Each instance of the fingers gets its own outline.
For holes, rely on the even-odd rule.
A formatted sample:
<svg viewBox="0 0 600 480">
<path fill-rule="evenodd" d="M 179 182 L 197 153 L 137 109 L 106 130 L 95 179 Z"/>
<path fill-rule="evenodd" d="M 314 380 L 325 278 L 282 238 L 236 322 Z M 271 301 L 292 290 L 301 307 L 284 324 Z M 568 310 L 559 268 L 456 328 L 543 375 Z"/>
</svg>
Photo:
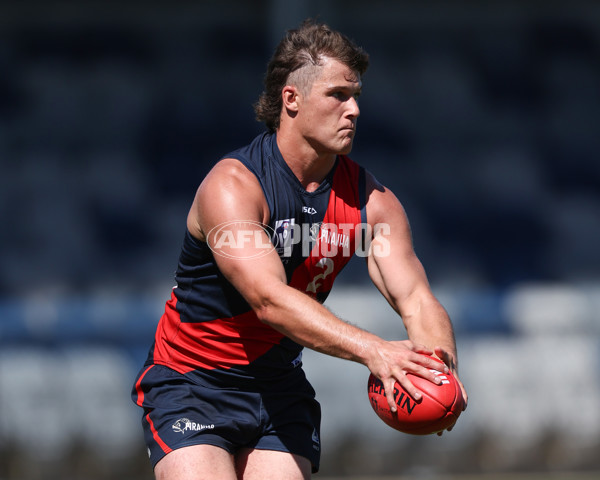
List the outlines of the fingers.
<svg viewBox="0 0 600 480">
<path fill-rule="evenodd" d="M 434 355 L 434 351 L 420 344 L 414 343 L 410 341 L 402 341 L 400 342 L 388 342 L 391 344 L 401 344 L 402 348 L 409 351 L 406 354 L 406 372 L 415 374 L 419 376 L 424 376 L 417 370 L 411 370 L 410 365 L 411 363 L 425 367 L 427 369 L 433 369 L 445 373 L 449 371 L 447 363 L 441 357 L 442 363 L 430 357 Z M 448 355 L 443 349 L 436 347 L 438 349 L 447 357 Z"/>
<path fill-rule="evenodd" d="M 468 395 L 464 386 L 458 377 L 455 377 L 457 380 L 461 389 L 463 397 L 463 411 L 465 411 L 467 407 L 468 401 Z"/>
<path fill-rule="evenodd" d="M 422 399 L 422 393 L 418 388 L 417 389 L 406 374 L 409 373 L 423 378 L 437 385 L 441 384 L 442 380 L 430 369 L 421 366 L 417 366 L 409 372 L 404 371 L 395 377 L 396 380 L 413 399 L 418 402 Z M 439 372 L 439 362 L 436 362 L 438 366 L 437 369 Z"/>
<path fill-rule="evenodd" d="M 395 387 L 395 379 L 392 378 L 385 382 L 384 383 L 384 390 L 385 394 L 390 410 L 395 413 L 397 411 L 397 407 L 396 402 L 394 397 Z"/>
<path fill-rule="evenodd" d="M 398 394 L 395 392 L 396 382 L 404 389 L 413 400 L 420 402 L 422 398 L 422 393 L 414 385 L 407 376 L 409 373 L 416 376 L 421 377 L 435 384 L 441 384 L 441 379 L 433 371 L 448 373 L 448 367 L 444 364 L 430 357 L 433 353 L 433 351 L 421 345 L 408 341 L 402 342 L 389 342 L 401 344 L 404 350 L 403 361 L 395 365 L 391 365 L 392 368 L 386 372 L 374 372 L 381 380 L 384 386 L 385 394 L 391 411 L 395 412 L 397 409 L 394 396 Z"/>
<path fill-rule="evenodd" d="M 399 385 L 417 402 L 420 402 L 422 398 L 422 394 L 413 384 L 406 375 L 407 374 L 402 374 L 397 380 Z"/>
<path fill-rule="evenodd" d="M 462 394 L 463 398 L 463 411 L 466 410 L 468 402 L 468 395 L 464 386 L 461 380 L 459 379 L 453 357 L 441 347 L 435 347 L 435 354 L 448 366 L 452 369 L 452 372 L 458 383 L 461 389 Z"/>
<path fill-rule="evenodd" d="M 419 344 L 413 343 L 413 347 L 412 350 L 417 353 L 424 355 L 431 355 L 435 352 L 422 344 Z"/>
<path fill-rule="evenodd" d="M 407 365 L 405 369 L 406 372 L 426 379 L 434 383 L 438 384 L 440 379 L 438 377 L 432 370 L 443 373 L 447 373 L 450 371 L 447 365 L 429 356 L 418 354 L 410 357 L 412 364 Z"/>
<path fill-rule="evenodd" d="M 436 347 L 435 350 L 436 355 L 448 366 L 453 375 L 457 381 L 460 387 L 463 398 L 463 411 L 466 409 L 468 398 L 465 387 L 461 381 L 458 376 L 457 367 L 454 360 L 454 357 L 440 347 Z"/>
<path fill-rule="evenodd" d="M 377 350 L 378 355 L 373 357 L 378 361 L 370 370 L 383 382 L 386 399 L 392 412 L 397 411 L 395 396 L 397 396 L 396 383 L 405 390 L 414 401 L 420 402 L 423 394 L 410 380 L 409 374 L 415 375 L 435 384 L 439 385 L 442 381 L 436 373 L 448 373 L 450 370 L 447 365 L 432 357 L 434 351 L 422 345 L 407 341 L 383 342 L 383 348 Z M 442 361 L 447 360 L 449 356 L 443 349 L 436 347 L 435 352 L 440 356 Z M 463 388 L 463 396 L 465 395 Z"/>
<path fill-rule="evenodd" d="M 396 413 L 397 409 L 396 396 L 398 393 L 398 388 L 396 383 L 402 387 L 417 403 L 422 399 L 422 393 L 417 389 L 414 386 L 405 375 L 400 375 L 399 379 L 392 377 L 385 382 L 383 382 L 384 384 L 385 395 L 391 411 Z"/>
<path fill-rule="evenodd" d="M 454 429 L 454 424 L 444 430 L 437 432 L 438 437 L 439 436 L 442 436 L 445 431 L 452 431 L 453 427 Z"/>
<path fill-rule="evenodd" d="M 435 351 L 435 355 L 446 365 L 451 369 L 453 370 L 457 369 L 455 364 L 454 359 L 446 350 L 441 347 L 437 346 L 434 350 Z"/>
</svg>

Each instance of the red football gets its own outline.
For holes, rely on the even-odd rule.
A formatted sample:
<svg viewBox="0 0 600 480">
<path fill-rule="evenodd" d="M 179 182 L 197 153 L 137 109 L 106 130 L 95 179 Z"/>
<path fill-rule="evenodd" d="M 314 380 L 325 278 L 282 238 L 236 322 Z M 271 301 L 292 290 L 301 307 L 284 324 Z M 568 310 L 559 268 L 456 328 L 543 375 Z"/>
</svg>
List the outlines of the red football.
<svg viewBox="0 0 600 480">
<path fill-rule="evenodd" d="M 442 431 L 455 423 L 463 409 L 463 399 L 460 387 L 454 376 L 450 373 L 445 374 L 441 372 L 434 371 L 443 382 L 438 385 L 415 375 L 407 374 L 413 385 L 421 391 L 423 396 L 420 402 L 416 402 L 398 383 L 395 384 L 394 395 L 398 410 L 394 413 L 390 410 L 385 394 L 382 382 L 371 373 L 368 382 L 368 394 L 371 405 L 376 414 L 389 426 L 404 433 L 419 435 L 425 435 Z"/>
</svg>

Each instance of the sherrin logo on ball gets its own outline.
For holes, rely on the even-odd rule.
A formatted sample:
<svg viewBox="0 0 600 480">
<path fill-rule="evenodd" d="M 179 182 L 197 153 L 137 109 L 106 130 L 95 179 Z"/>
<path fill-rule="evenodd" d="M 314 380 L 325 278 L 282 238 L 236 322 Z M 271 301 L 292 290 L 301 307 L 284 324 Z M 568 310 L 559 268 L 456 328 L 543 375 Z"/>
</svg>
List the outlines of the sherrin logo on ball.
<svg viewBox="0 0 600 480">
<path fill-rule="evenodd" d="M 421 391 L 423 395 L 419 402 L 415 401 L 401 385 L 396 382 L 393 394 L 397 408 L 396 412 L 392 412 L 387 401 L 382 382 L 371 373 L 368 382 L 368 395 L 371 406 L 380 419 L 384 421 L 387 425 L 401 432 L 416 435 L 426 435 L 435 433 L 445 430 L 454 424 L 463 410 L 463 399 L 460 387 L 454 376 L 450 373 L 444 373 L 432 370 L 441 380 L 440 384 L 435 384 L 423 378 L 411 374 L 407 374 L 413 385 Z"/>
</svg>

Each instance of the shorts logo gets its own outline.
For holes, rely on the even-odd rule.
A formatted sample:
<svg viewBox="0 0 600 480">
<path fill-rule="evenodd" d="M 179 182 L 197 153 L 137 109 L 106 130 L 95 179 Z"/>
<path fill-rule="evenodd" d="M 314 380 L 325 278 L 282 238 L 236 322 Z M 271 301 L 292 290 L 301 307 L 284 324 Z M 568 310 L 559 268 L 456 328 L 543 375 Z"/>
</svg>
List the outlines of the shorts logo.
<svg viewBox="0 0 600 480">
<path fill-rule="evenodd" d="M 320 441 L 319 436 L 315 428 L 312 435 L 313 447 L 316 451 L 319 451 L 320 449 Z"/>
<path fill-rule="evenodd" d="M 209 424 L 209 425 L 193 422 L 186 418 L 181 418 L 175 422 L 172 426 L 173 431 L 177 433 L 185 434 L 187 432 L 193 431 L 198 432 L 207 429 L 214 429 L 214 424 Z"/>
</svg>

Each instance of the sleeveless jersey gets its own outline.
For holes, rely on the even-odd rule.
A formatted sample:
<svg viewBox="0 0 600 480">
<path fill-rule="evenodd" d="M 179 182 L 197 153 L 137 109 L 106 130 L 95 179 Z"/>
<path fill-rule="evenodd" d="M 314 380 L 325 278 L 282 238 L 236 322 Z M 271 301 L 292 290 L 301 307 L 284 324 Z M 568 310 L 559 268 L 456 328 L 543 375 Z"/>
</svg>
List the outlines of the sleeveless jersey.
<svg viewBox="0 0 600 480">
<path fill-rule="evenodd" d="M 177 283 L 161 317 L 147 363 L 162 364 L 184 374 L 199 374 L 204 377 L 244 380 L 278 378 L 300 364 L 302 346 L 260 321 L 242 296 L 221 273 L 207 244 L 196 239 L 186 230 L 175 279 Z M 256 176 L 264 192 L 270 213 L 269 225 L 265 226 L 285 268 L 288 284 L 323 302 L 331 290 L 334 279 L 351 258 L 361 240 L 362 226 L 366 223 L 364 170 L 346 156 L 338 156 L 334 167 L 316 191 L 307 192 L 287 165 L 278 149 L 275 134 L 263 133 L 247 146 L 222 157 L 237 159 Z"/>
</svg>

